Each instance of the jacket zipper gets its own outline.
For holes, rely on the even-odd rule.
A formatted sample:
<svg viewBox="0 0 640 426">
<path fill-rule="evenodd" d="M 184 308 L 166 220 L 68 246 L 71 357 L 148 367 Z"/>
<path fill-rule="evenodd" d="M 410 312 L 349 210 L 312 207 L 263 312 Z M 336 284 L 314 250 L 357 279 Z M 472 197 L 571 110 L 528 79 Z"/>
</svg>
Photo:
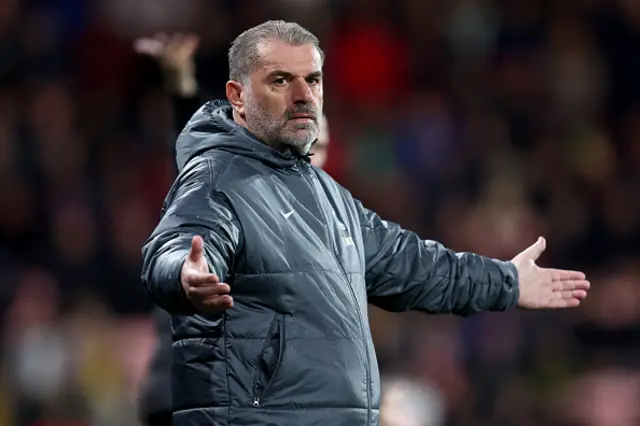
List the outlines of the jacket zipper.
<svg viewBox="0 0 640 426">
<path fill-rule="evenodd" d="M 358 315 L 358 321 L 365 346 L 366 362 L 366 367 L 367 407 L 367 426 L 369 426 L 371 421 L 371 413 L 372 407 L 371 398 L 371 390 L 370 381 L 371 375 L 370 356 L 368 346 L 366 343 L 366 334 L 361 315 Z M 337 249 L 333 241 L 332 235 L 328 235 L 331 247 L 332 254 L 337 264 L 338 264 L 349 289 L 354 303 L 358 308 L 358 300 L 355 291 L 352 286 L 345 268 L 339 259 L 337 253 Z M 327 216 L 322 203 L 320 201 L 320 196 L 311 177 L 306 174 L 310 168 L 307 163 L 302 163 L 305 171 L 300 172 L 309 183 L 316 197 L 319 208 L 325 222 L 328 223 Z"/>
<path fill-rule="evenodd" d="M 267 394 L 274 381 L 282 360 L 284 345 L 284 319 L 280 314 L 276 313 L 273 321 L 269 328 L 268 333 L 259 356 L 260 359 L 264 353 L 277 325 L 280 324 L 278 335 L 279 342 L 278 357 L 272 376 L 269 380 L 262 392 L 258 393 L 258 383 L 259 367 L 257 365 L 254 373 L 252 390 L 253 396 L 252 406 L 256 408 L 260 408 L 260 399 Z"/>
</svg>

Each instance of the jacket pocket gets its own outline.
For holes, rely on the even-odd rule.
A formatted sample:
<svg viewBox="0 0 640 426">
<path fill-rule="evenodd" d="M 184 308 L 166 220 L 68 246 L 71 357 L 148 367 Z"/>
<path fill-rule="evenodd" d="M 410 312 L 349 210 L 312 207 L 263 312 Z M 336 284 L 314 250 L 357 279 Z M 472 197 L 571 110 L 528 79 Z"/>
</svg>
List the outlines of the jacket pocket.
<svg viewBox="0 0 640 426">
<path fill-rule="evenodd" d="M 284 350 L 285 334 L 285 326 L 284 315 L 276 313 L 270 326 L 259 356 L 257 360 L 252 382 L 252 407 L 259 408 L 263 399 L 266 397 L 276 378 L 282 362 Z"/>
</svg>

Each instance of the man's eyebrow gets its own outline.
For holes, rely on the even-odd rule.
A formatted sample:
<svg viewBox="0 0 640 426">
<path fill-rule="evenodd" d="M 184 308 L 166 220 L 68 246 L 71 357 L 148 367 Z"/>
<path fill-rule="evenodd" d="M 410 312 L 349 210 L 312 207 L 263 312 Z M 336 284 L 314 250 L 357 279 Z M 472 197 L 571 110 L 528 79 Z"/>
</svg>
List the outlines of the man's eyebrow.
<svg viewBox="0 0 640 426">
<path fill-rule="evenodd" d="M 271 71 L 268 75 L 269 77 L 273 77 L 277 76 L 281 77 L 290 78 L 293 76 L 291 73 L 281 70 L 273 70 L 275 71 Z"/>
<path fill-rule="evenodd" d="M 290 79 L 293 77 L 293 74 L 289 72 L 281 70 L 274 70 L 267 75 L 270 77 L 276 77 L 276 76 L 285 78 Z M 323 76 L 323 75 L 322 71 L 316 71 L 307 75 L 305 78 L 319 78 Z"/>
</svg>

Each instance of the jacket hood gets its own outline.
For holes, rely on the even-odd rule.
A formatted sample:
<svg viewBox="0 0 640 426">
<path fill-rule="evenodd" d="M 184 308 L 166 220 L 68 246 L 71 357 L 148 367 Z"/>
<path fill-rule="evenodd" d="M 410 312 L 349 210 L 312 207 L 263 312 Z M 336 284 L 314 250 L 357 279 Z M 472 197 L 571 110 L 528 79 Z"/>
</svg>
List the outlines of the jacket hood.
<svg viewBox="0 0 640 426">
<path fill-rule="evenodd" d="M 309 154 L 301 155 L 292 150 L 282 153 L 260 141 L 245 128 L 237 124 L 233 119 L 231 105 L 226 101 L 217 100 L 207 102 L 194 114 L 178 137 L 176 144 L 176 163 L 180 172 L 190 160 L 196 156 L 212 149 L 217 149 L 238 155 L 255 159 L 266 163 L 275 168 L 292 167 L 298 160 L 303 159 L 309 162 Z"/>
</svg>

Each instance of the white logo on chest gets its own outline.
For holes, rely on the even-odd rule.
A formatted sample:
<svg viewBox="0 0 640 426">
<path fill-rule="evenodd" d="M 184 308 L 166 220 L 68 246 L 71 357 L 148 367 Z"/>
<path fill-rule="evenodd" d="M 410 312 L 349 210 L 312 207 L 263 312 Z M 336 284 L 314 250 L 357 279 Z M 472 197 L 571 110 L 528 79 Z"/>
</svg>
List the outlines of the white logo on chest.
<svg viewBox="0 0 640 426">
<path fill-rule="evenodd" d="M 282 211 L 280 211 L 280 212 L 285 219 L 288 219 L 294 212 L 294 210 L 290 210 L 292 211 L 286 213 Z"/>
</svg>

